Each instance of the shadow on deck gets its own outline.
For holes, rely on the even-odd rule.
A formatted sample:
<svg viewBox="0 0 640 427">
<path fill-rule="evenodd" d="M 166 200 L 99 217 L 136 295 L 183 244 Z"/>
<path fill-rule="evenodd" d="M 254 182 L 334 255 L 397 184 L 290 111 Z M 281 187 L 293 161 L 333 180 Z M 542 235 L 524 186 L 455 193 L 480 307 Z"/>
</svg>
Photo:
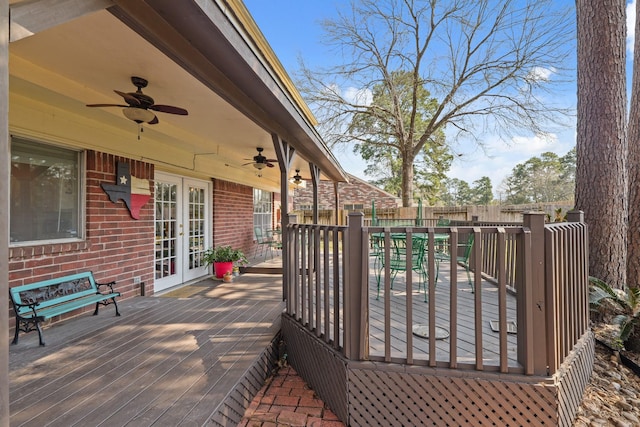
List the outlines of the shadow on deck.
<svg viewBox="0 0 640 427">
<path fill-rule="evenodd" d="M 123 317 L 114 317 L 110 307 L 103 308 L 96 318 L 87 313 L 45 328 L 46 347 L 39 347 L 36 332 L 21 336 L 19 344 L 10 346 L 10 422 L 12 426 L 131 425 L 139 426 L 156 425 L 237 425 L 254 395 L 258 392 L 277 361 L 277 346 L 283 308 L 281 275 L 243 274 L 230 284 L 209 279 L 154 297 L 135 297 L 118 303 Z"/>
</svg>

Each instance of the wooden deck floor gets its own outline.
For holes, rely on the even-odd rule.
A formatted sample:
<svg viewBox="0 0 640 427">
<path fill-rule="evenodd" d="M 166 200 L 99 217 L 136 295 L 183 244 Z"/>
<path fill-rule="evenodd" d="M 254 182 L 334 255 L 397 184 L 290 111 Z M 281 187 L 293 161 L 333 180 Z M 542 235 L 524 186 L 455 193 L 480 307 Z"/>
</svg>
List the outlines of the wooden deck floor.
<svg viewBox="0 0 640 427">
<path fill-rule="evenodd" d="M 160 297 L 136 297 L 119 303 L 122 317 L 113 317 L 113 307 L 106 307 L 95 317 L 89 313 L 51 326 L 43 331 L 47 347 L 39 347 L 36 333 L 21 335 L 19 344 L 10 346 L 10 390 L 11 426 L 170 426 L 207 424 L 225 398 L 270 344 L 280 329 L 280 316 L 284 308 L 281 298 L 281 276 L 245 274 L 234 283 L 224 284 L 209 279 Z"/>
<path fill-rule="evenodd" d="M 435 301 L 435 311 L 436 325 L 441 331 L 450 333 L 450 310 L 451 290 L 456 288 L 457 304 L 457 320 L 456 337 L 457 363 L 475 363 L 475 318 L 474 301 L 475 295 L 471 290 L 464 267 L 457 266 L 458 286 L 451 286 L 450 280 L 449 263 L 443 263 L 436 286 Z M 405 325 L 428 325 L 429 304 L 424 302 L 424 290 L 418 291 L 418 276 L 414 272 L 413 279 L 411 320 L 408 322 L 405 273 L 401 273 L 395 278 L 393 287 L 390 291 L 390 314 L 389 318 L 391 357 L 397 359 L 405 359 L 411 347 L 413 359 L 427 361 L 429 356 L 428 351 L 429 340 L 415 334 Z M 483 280 L 481 288 L 482 310 L 482 350 L 483 364 L 487 366 L 499 366 L 499 334 L 491 329 L 490 320 L 498 320 L 498 302 L 496 286 Z M 377 283 L 374 277 L 370 277 L 369 283 L 370 307 L 370 355 L 384 358 L 385 331 L 384 290 L 380 290 L 380 298 L 376 301 Z M 451 337 L 436 339 L 436 361 L 441 362 L 450 362 Z M 507 334 L 508 364 L 512 367 L 519 366 L 517 359 L 517 339 L 515 334 Z M 516 297 L 507 293 L 506 303 L 507 309 L 507 320 L 516 321 Z"/>
<path fill-rule="evenodd" d="M 280 315 L 285 308 L 281 298 L 282 279 L 280 275 L 243 274 L 235 283 L 226 284 L 209 279 L 157 297 L 136 297 L 120 303 L 122 317 L 113 317 L 113 307 L 105 307 L 96 318 L 89 313 L 45 328 L 46 347 L 39 347 L 36 333 L 21 335 L 19 345 L 10 346 L 10 397 L 12 426 L 125 426 L 170 426 L 207 424 L 225 399 L 238 384 L 273 340 L 280 328 Z M 472 297 L 465 273 L 461 270 L 457 290 L 459 311 L 458 338 L 458 361 L 463 362 L 474 355 Z M 392 354 L 394 358 L 406 357 L 408 340 L 404 278 L 399 275 L 390 293 L 392 310 L 391 316 Z M 489 320 L 497 318 L 495 287 L 483 282 L 483 355 L 485 365 L 497 363 L 498 335 L 490 329 Z M 384 294 L 376 301 L 376 277 L 370 276 L 371 327 L 370 346 L 372 356 L 384 355 Z M 448 302 L 451 295 L 447 271 L 442 271 L 436 290 L 436 325 L 447 328 L 449 319 Z M 417 292 L 417 281 L 414 285 L 411 324 L 428 322 L 428 306 Z M 428 340 L 411 335 L 414 359 L 428 358 Z M 448 361 L 450 342 L 449 338 L 437 341 L 437 361 Z M 515 364 L 515 335 L 509 335 L 509 365 Z M 508 316 L 515 319 L 515 302 L 511 295 L 508 299 Z"/>
</svg>

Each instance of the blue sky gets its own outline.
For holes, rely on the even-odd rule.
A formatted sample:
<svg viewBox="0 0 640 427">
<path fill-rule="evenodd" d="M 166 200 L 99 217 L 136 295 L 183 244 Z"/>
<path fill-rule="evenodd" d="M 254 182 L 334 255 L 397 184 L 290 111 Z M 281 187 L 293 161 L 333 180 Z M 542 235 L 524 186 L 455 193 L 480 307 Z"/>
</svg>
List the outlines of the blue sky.
<svg viewBox="0 0 640 427">
<path fill-rule="evenodd" d="M 321 20 L 334 17 L 338 8 L 347 6 L 349 2 L 341 0 L 244 0 L 245 5 L 262 31 L 274 51 L 289 74 L 294 75 L 298 69 L 298 57 L 303 57 L 306 64 L 312 69 L 328 60 L 328 49 L 322 42 Z M 567 153 L 575 144 L 575 119 L 571 119 L 569 127 L 559 130 L 548 139 L 528 136 L 515 137 L 510 141 L 502 141 L 497 137 L 487 136 L 484 140 L 486 147 L 484 151 L 476 147 L 473 143 L 462 141 L 454 147 L 456 152 L 464 155 L 457 157 L 448 174 L 449 178 L 458 178 L 471 183 L 485 175 L 491 179 L 496 197 L 500 197 L 498 189 L 500 184 L 516 165 L 549 150 L 561 156 Z M 346 171 L 364 179 L 369 179 L 364 173 L 366 165 L 347 148 L 335 154 Z M 635 15 L 635 1 L 628 6 L 628 33 L 632 41 Z M 572 82 L 562 96 L 566 96 L 569 103 L 575 107 L 575 82 Z M 564 0 L 573 4 L 573 0 Z"/>
</svg>

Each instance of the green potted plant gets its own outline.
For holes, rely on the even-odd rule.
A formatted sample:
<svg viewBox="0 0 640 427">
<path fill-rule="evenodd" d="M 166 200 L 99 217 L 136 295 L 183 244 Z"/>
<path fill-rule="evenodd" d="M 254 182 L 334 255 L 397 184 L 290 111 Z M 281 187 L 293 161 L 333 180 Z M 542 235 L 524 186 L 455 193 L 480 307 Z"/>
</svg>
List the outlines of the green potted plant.
<svg viewBox="0 0 640 427">
<path fill-rule="evenodd" d="M 203 254 L 203 260 L 206 266 L 213 264 L 216 278 L 223 278 L 225 273 L 232 272 L 234 263 L 241 264 L 245 264 L 249 262 L 241 249 L 235 249 L 228 245 L 221 245 L 206 250 Z"/>
</svg>

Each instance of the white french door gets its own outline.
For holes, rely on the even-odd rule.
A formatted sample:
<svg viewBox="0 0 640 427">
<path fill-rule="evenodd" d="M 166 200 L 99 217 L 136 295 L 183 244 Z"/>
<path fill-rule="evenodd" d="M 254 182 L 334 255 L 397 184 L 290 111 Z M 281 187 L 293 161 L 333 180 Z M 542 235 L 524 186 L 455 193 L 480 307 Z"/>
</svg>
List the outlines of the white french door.
<svg viewBox="0 0 640 427">
<path fill-rule="evenodd" d="M 157 292 L 202 276 L 206 275 L 208 270 L 203 266 L 202 254 L 210 244 L 210 228 L 211 222 L 210 207 L 210 187 L 207 181 L 194 180 L 168 174 L 156 173 L 155 180 L 155 273 L 154 290 Z"/>
</svg>

